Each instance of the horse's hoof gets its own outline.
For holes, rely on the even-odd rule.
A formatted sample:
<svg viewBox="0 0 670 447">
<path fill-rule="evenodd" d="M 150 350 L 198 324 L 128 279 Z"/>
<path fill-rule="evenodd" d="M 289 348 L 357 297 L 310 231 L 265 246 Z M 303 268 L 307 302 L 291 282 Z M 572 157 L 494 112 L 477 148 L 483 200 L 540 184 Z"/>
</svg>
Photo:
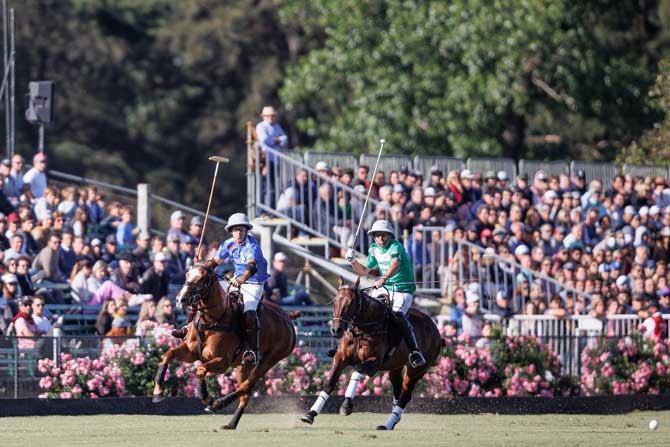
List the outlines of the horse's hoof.
<svg viewBox="0 0 670 447">
<path fill-rule="evenodd" d="M 343 402 L 339 410 L 340 415 L 345 416 L 347 416 L 351 414 L 353 410 L 353 401 L 352 399 L 347 397 Z"/>
<path fill-rule="evenodd" d="M 152 398 L 152 402 L 154 403 L 158 403 L 164 400 L 164 397 L 162 393 L 158 393 L 160 394 L 154 394 Z"/>
<path fill-rule="evenodd" d="M 204 412 L 210 414 L 215 415 L 217 413 L 216 409 L 211 406 L 208 406 L 204 408 Z"/>
<path fill-rule="evenodd" d="M 235 430 L 236 428 L 236 427 L 229 424 L 228 424 L 221 426 L 221 429 L 226 430 Z"/>
<path fill-rule="evenodd" d="M 386 426 L 384 425 L 380 425 L 376 427 L 376 430 L 384 430 L 384 431 L 388 430 Z"/>
<path fill-rule="evenodd" d="M 315 416 L 318 414 L 312 410 L 310 412 L 304 415 L 300 418 L 301 421 L 310 425 L 312 425 L 314 422 Z"/>
</svg>

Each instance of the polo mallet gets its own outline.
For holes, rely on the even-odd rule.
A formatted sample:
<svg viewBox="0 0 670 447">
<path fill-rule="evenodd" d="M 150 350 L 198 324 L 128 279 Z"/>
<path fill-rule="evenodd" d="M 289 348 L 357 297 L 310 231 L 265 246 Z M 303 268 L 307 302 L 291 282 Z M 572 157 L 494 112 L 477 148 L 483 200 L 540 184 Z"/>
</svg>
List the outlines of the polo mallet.
<svg viewBox="0 0 670 447">
<path fill-rule="evenodd" d="M 199 255 L 204 237 L 209 213 L 214 190 L 216 180 L 220 163 L 228 163 L 230 162 L 229 158 L 221 156 L 209 156 L 208 159 L 216 162 L 215 170 L 212 182 L 208 203 L 203 223 L 203 226 L 200 239 L 196 253 L 196 257 Z"/>
<path fill-rule="evenodd" d="M 353 248 L 358 238 L 361 227 L 364 217 L 374 180 L 378 167 L 379 162 L 382 154 L 384 143 L 385 145 L 385 139 L 380 139 L 380 146 L 378 156 L 375 165 L 366 197 L 364 204 L 358 224 L 353 241 L 353 245 L 348 248 Z"/>
</svg>

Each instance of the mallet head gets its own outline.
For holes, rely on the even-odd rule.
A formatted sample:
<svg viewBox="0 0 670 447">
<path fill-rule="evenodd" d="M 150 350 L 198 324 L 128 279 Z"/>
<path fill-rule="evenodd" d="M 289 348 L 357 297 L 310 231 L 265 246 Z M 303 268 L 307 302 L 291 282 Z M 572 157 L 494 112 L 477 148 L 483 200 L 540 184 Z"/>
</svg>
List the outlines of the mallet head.
<svg viewBox="0 0 670 447">
<path fill-rule="evenodd" d="M 382 144 L 383 144 L 387 141 L 385 139 L 381 139 L 378 141 Z"/>
<path fill-rule="evenodd" d="M 211 161 L 226 163 L 228 163 L 230 162 L 229 158 L 221 156 L 211 156 L 207 158 Z"/>
</svg>

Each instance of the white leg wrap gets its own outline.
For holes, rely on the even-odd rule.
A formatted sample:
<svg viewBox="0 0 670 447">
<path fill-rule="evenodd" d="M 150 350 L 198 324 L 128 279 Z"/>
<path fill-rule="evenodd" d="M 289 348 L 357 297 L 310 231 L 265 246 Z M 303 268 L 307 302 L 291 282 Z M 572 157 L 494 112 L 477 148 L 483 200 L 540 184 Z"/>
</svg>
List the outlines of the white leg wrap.
<svg viewBox="0 0 670 447">
<path fill-rule="evenodd" d="M 354 398 L 356 394 L 356 390 L 359 382 L 364 378 L 364 374 L 354 371 L 351 376 L 348 386 L 345 392 L 345 397 Z"/>
<path fill-rule="evenodd" d="M 324 391 L 321 391 L 317 399 L 309 411 L 313 411 L 319 414 L 327 401 L 329 398 L 329 394 Z"/>
<path fill-rule="evenodd" d="M 388 431 L 389 430 L 393 430 L 394 426 L 400 421 L 401 417 L 405 410 L 395 404 L 394 406 L 391 414 L 387 420 L 384 424 Z"/>
</svg>

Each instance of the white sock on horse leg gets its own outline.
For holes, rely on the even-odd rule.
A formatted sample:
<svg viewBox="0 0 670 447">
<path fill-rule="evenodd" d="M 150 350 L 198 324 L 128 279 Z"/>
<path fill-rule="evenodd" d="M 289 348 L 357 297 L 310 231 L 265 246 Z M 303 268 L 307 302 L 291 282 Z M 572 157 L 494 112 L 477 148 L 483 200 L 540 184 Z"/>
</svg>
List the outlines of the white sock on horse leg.
<svg viewBox="0 0 670 447">
<path fill-rule="evenodd" d="M 358 384 L 364 377 L 364 374 L 354 371 L 351 377 L 347 388 L 345 392 L 345 396 L 352 399 L 355 397 Z"/>
<path fill-rule="evenodd" d="M 323 407 L 329 398 L 329 394 L 324 391 L 321 391 L 317 399 L 313 405 L 310 410 L 315 412 L 318 414 L 320 413 Z"/>
<path fill-rule="evenodd" d="M 404 412 L 404 409 L 397 405 L 394 405 L 393 409 L 391 414 L 387 420 L 384 424 L 388 431 L 389 430 L 393 430 L 394 426 L 400 421 L 401 417 Z"/>
</svg>

